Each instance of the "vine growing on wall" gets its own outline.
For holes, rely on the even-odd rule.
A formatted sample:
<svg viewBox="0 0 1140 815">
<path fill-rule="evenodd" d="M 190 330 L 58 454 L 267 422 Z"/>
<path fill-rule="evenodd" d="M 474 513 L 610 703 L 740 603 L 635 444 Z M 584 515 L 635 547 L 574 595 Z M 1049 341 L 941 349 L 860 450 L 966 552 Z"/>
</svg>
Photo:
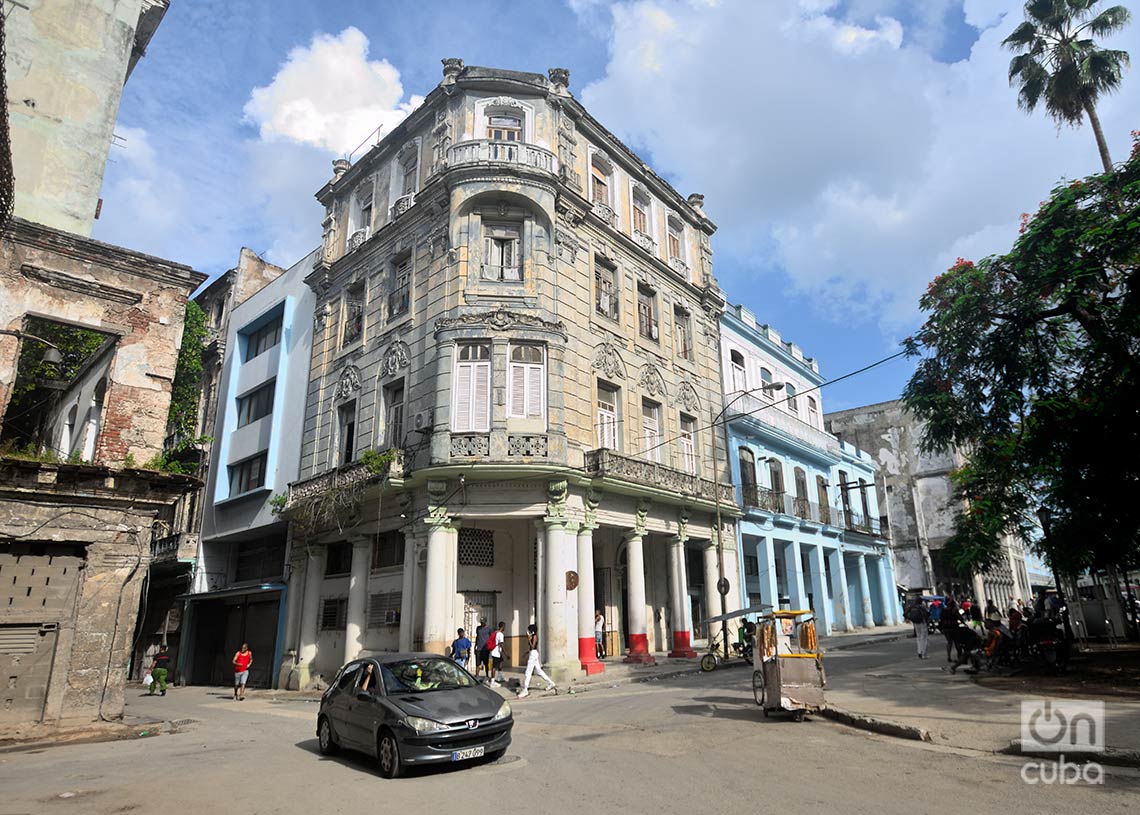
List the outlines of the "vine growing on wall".
<svg viewBox="0 0 1140 815">
<path fill-rule="evenodd" d="M 168 434 L 181 433 L 188 436 L 196 432 L 199 416 L 199 401 L 204 367 L 203 362 L 207 336 L 206 315 L 195 301 L 189 300 L 186 305 L 182 341 L 178 356 L 172 388 L 171 401 L 167 419 Z"/>
<path fill-rule="evenodd" d="M 355 524 L 360 514 L 362 500 L 367 489 L 380 477 L 387 475 L 397 456 L 397 450 L 391 449 L 382 452 L 369 449 L 361 455 L 360 462 L 374 478 L 343 479 L 333 478 L 329 486 L 314 495 L 290 502 L 286 494 L 275 495 L 269 502 L 273 513 L 290 521 L 298 533 L 307 536 L 335 527 L 342 532 L 348 527 Z"/>
</svg>

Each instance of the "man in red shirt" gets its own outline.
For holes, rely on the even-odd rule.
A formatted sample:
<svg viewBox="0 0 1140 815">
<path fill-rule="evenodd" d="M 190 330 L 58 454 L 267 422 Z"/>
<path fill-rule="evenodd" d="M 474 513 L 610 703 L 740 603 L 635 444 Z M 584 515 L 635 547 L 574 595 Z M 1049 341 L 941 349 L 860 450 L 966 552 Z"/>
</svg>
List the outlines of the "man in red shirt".
<svg viewBox="0 0 1140 815">
<path fill-rule="evenodd" d="M 244 701 L 245 695 L 245 690 L 249 673 L 249 669 L 252 663 L 252 652 L 250 651 L 247 643 L 243 643 L 239 651 L 234 654 L 233 663 L 235 671 L 234 678 L 234 699 Z"/>
</svg>

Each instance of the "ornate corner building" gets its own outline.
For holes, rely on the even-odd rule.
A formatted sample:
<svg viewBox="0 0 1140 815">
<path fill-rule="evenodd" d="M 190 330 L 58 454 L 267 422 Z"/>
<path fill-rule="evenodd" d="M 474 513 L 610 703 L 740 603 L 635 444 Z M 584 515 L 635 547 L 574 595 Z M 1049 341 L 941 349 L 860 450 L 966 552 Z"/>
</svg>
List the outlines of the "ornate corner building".
<svg viewBox="0 0 1140 815">
<path fill-rule="evenodd" d="M 471 631 L 481 619 L 506 622 L 511 662 L 525 664 L 525 626 L 537 620 L 546 662 L 564 674 L 601 671 L 594 649 L 595 610 L 603 611 L 607 654 L 648 662 L 656 651 L 691 657 L 699 621 L 721 610 L 714 586 L 726 576 L 731 608 L 740 602 L 733 519 L 739 515 L 722 445 L 710 425 L 720 409 L 719 324 L 725 302 L 712 274 L 710 237 L 716 228 L 702 210 L 703 196 L 683 197 L 591 116 L 568 90 L 569 72 L 552 68 L 548 76 L 476 67 L 447 58 L 441 83 L 407 119 L 355 161 L 334 161 L 334 176 L 316 195 L 325 207 L 323 248 L 307 281 L 316 294 L 312 358 L 303 432 L 300 480 L 290 484 L 284 507 L 293 524 L 283 684 L 295 686 L 332 671 L 362 650 L 444 650 L 462 626 Z M 719 554 L 715 520 L 718 500 L 726 526 Z"/>
</svg>

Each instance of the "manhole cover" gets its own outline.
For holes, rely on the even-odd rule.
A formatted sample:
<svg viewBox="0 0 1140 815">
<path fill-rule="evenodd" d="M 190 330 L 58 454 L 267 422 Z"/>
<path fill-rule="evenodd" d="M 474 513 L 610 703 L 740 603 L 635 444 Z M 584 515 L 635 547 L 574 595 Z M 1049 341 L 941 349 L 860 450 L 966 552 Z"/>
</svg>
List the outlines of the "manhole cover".
<svg viewBox="0 0 1140 815">
<path fill-rule="evenodd" d="M 191 718 L 186 718 L 184 719 L 174 720 L 170 723 L 175 727 L 188 725 L 190 724 L 197 723 L 198 720 Z"/>
</svg>

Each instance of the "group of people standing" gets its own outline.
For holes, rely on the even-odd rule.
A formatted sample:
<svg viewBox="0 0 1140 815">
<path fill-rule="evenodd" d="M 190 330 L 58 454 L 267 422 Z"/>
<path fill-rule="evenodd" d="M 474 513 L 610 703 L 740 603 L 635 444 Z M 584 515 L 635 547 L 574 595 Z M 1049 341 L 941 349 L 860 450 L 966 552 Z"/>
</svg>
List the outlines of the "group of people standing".
<svg viewBox="0 0 1140 815">
<path fill-rule="evenodd" d="M 1009 608 L 1003 612 L 992 599 L 988 599 L 984 608 L 977 602 L 964 596 L 957 599 L 952 595 L 938 596 L 928 601 L 917 595 L 908 600 L 904 608 L 904 618 L 913 624 L 917 642 L 917 657 L 926 660 L 930 633 L 936 631 L 943 634 L 947 641 L 947 661 L 951 661 L 951 650 L 960 640 L 957 632 L 964 627 L 970 629 L 984 640 L 987 633 L 987 627 L 1008 622 L 1009 628 L 1016 632 L 1022 624 L 1037 616 L 1052 616 L 1059 608 L 1061 601 L 1055 594 L 1051 598 L 1042 592 L 1032 607 L 1026 604 L 1019 598 L 1010 598 Z"/>
</svg>

